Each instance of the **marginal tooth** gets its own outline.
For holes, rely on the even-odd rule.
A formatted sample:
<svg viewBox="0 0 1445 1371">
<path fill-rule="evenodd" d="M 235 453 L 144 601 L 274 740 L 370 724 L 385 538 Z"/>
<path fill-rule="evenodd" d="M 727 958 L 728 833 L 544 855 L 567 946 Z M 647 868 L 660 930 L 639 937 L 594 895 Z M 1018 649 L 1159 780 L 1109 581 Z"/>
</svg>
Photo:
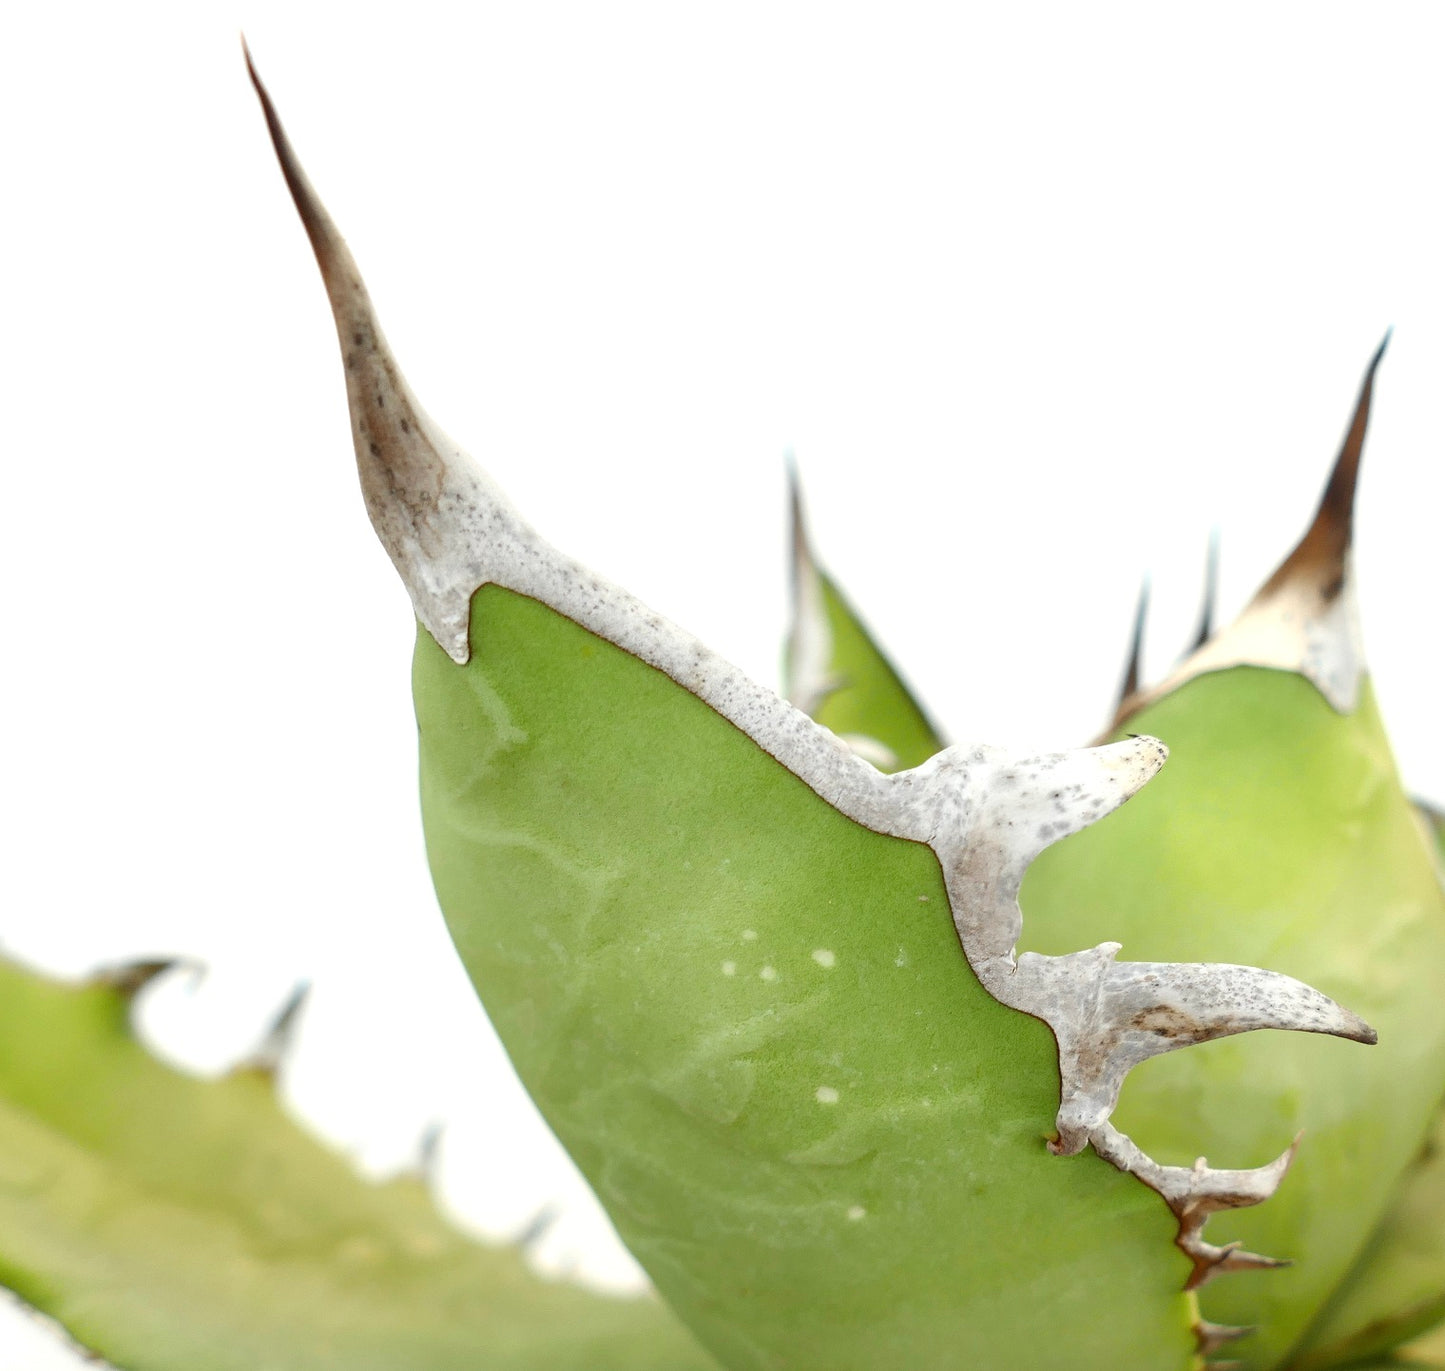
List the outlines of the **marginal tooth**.
<svg viewBox="0 0 1445 1371">
<path fill-rule="evenodd" d="M 1251 1335 L 1256 1330 L 1249 1326 L 1234 1326 L 1215 1323 L 1200 1319 L 1192 1326 L 1197 1342 L 1197 1352 L 1203 1356 L 1208 1356 L 1224 1347 Z"/>
<path fill-rule="evenodd" d="M 1214 1248 L 1198 1234 L 1209 1213 L 1265 1199 L 1288 1162 L 1252 1173 L 1159 1167 L 1106 1121 L 1127 1064 L 1187 1042 L 1258 1027 L 1293 1027 L 1373 1040 L 1369 1027 L 1312 992 L 1261 1009 L 1252 998 L 1271 976 L 1248 968 L 1145 966 L 1142 989 L 1139 969 L 1113 965 L 1114 943 L 1066 958 L 1013 957 L 1022 919 L 1016 898 L 1025 868 L 1043 848 L 1116 809 L 1156 773 L 1168 754 L 1158 739 L 1139 737 L 1087 751 L 1015 759 L 992 747 L 951 747 L 910 771 L 884 775 L 847 750 L 828 732 L 645 607 L 547 546 L 518 519 L 508 502 L 420 409 L 391 357 L 351 255 L 308 183 L 253 68 L 252 74 L 278 158 L 322 270 L 343 351 L 358 465 L 372 523 L 408 588 L 419 620 L 455 662 L 467 663 L 471 597 L 493 580 L 548 606 L 670 676 L 720 713 L 830 804 L 873 831 L 928 844 L 941 862 L 962 947 L 984 986 L 1001 1002 L 1047 1021 L 1059 1040 L 1065 1086 L 1057 1151 L 1075 1150 L 1087 1143 L 1179 1207 L 1182 1246 L 1191 1245 L 1201 1272 L 1274 1262 L 1232 1248 Z M 303 996 L 297 992 L 248 1065 L 275 1074 Z M 1369 394 L 1368 380 L 1340 471 L 1357 467 Z M 1349 601 L 1347 578 L 1316 593 L 1337 608 Z M 1307 654 L 1281 660 L 1277 643 L 1268 664 L 1298 668 Z M 1337 510 L 1343 476 L 1326 495 L 1330 510 Z M 523 1241 L 532 1241 L 549 1219 L 545 1210 Z M 1065 1133 L 1066 1108 L 1083 1139 Z M 1084 1070 L 1087 1045 L 1102 1064 Z M 1220 645 L 1218 637 L 1191 661 L 1196 664 Z M 1167 1021 L 1184 1014 L 1191 1026 Z"/>
<path fill-rule="evenodd" d="M 1119 807 L 1156 775 L 1168 758 L 1168 748 L 1157 738 L 1137 734 L 1119 742 L 1096 747 L 1011 760 L 997 767 L 988 780 L 989 804 L 1013 831 L 1008 844 L 1013 853 L 1031 860 L 1052 843 L 1083 828 Z"/>
<path fill-rule="evenodd" d="M 1125 671 L 1116 700 L 1114 715 L 1115 720 L 1125 717 L 1128 704 L 1139 691 L 1141 682 L 1141 664 L 1144 635 L 1148 611 L 1150 592 L 1150 580 L 1146 576 L 1141 584 L 1136 606 L 1128 658 Z"/>
<path fill-rule="evenodd" d="M 1263 1202 L 1274 1194 L 1293 1161 L 1301 1141 L 1298 1135 L 1286 1151 L 1266 1166 L 1242 1170 L 1209 1168 L 1202 1157 L 1191 1167 L 1167 1167 L 1154 1162 L 1126 1135 L 1105 1120 L 1094 1128 L 1088 1138 L 1096 1153 L 1121 1170 L 1133 1175 L 1161 1196 L 1180 1221 L 1175 1243 L 1190 1258 L 1194 1266 L 1185 1288 L 1192 1291 L 1224 1272 L 1248 1269 L 1272 1269 L 1290 1265 L 1288 1261 L 1248 1252 L 1235 1243 L 1219 1246 L 1207 1242 L 1201 1234 L 1207 1219 L 1221 1210 L 1249 1207 Z"/>
<path fill-rule="evenodd" d="M 1292 1264 L 1289 1260 L 1271 1258 L 1245 1250 L 1237 1243 L 1218 1248 L 1199 1238 L 1176 1237 L 1176 1244 L 1194 1261 L 1194 1267 L 1184 1287 L 1186 1291 L 1198 1290 L 1221 1275 L 1244 1271 L 1284 1269 Z"/>
<path fill-rule="evenodd" d="M 247 52 L 246 60 L 280 166 L 315 253 L 328 294 L 342 350 L 359 475 L 371 522 L 408 590 L 420 621 L 454 660 L 463 665 L 468 659 L 471 593 L 489 579 L 488 545 L 511 537 L 515 520 L 510 507 L 464 452 L 438 428 L 412 395 L 386 343 L 356 264 L 340 234 L 308 181 Z M 475 498 L 484 487 L 486 499 Z"/>
<path fill-rule="evenodd" d="M 1260 1029 L 1274 1029 L 1328 1034 L 1371 1045 L 1378 1040 L 1374 1030 L 1359 1017 L 1319 991 L 1284 973 L 1233 964 L 1124 962 L 1108 964 L 1095 1013 L 1097 1027 L 1104 1017 L 1119 1036 L 1125 1054 L 1134 1062 L 1184 1046 Z"/>
<path fill-rule="evenodd" d="M 554 1203 L 548 1202 L 542 1206 L 522 1228 L 513 1239 L 514 1245 L 525 1253 L 533 1251 L 545 1236 L 556 1224 L 560 1216 L 560 1211 Z"/>
<path fill-rule="evenodd" d="M 1046 1018 L 1049 1014 L 1018 997 L 1032 993 L 1015 976 L 1014 949 L 1023 929 L 1018 895 L 1027 866 L 1049 845 L 1083 828 L 1120 806 L 1158 772 L 1169 752 L 1157 738 L 1140 736 L 1100 747 L 1014 759 L 991 749 L 950 748 L 914 771 L 892 779 L 906 786 L 925 775 L 930 783 L 922 802 L 931 827 L 921 831 L 901 827 L 896 831 L 930 842 L 942 861 L 957 931 L 970 963 L 990 993 L 1009 1005 Z M 981 780 L 962 789 L 955 785 L 960 773 L 976 769 Z M 1067 985 L 1060 990 L 1065 1004 L 1072 1003 L 1077 991 Z"/>
<path fill-rule="evenodd" d="M 1180 1219 L 1200 1227 L 1211 1214 L 1227 1209 L 1250 1207 L 1263 1202 L 1274 1194 L 1293 1163 L 1300 1144 L 1300 1137 L 1296 1136 L 1287 1149 L 1271 1162 L 1257 1168 L 1239 1169 L 1211 1168 L 1201 1156 L 1191 1168 L 1160 1167 L 1159 1172 L 1164 1188 L 1161 1192 Z"/>
<path fill-rule="evenodd" d="M 1314 988 L 1281 973 L 1230 964 L 1115 962 L 1118 944 L 1102 944 L 1097 948 L 1058 957 L 1025 952 L 1018 960 L 1016 976 L 1022 993 L 1049 1004 L 1047 1017 L 1058 1041 L 1062 1089 L 1056 1125 L 1064 1151 L 1076 1151 L 1113 1109 L 1128 1071 L 1151 1057 L 1215 1039 L 1263 1029 L 1324 1033 L 1371 1045 L 1377 1037 L 1368 1024 Z"/>
<path fill-rule="evenodd" d="M 173 970 L 187 970 L 198 978 L 204 975 L 204 966 L 191 958 L 155 958 L 137 960 L 99 968 L 90 978 L 91 984 L 108 988 L 116 992 L 127 1001 L 132 1001 L 148 986 L 158 978 Z"/>
<path fill-rule="evenodd" d="M 811 716 L 842 683 L 829 669 L 833 651 L 832 634 L 826 612 L 821 571 L 816 560 L 807 531 L 800 480 L 795 463 L 788 460 L 790 512 L 793 617 L 787 641 L 785 699 Z"/>
<path fill-rule="evenodd" d="M 256 1049 L 233 1069 L 235 1074 L 255 1074 L 274 1079 L 278 1075 L 293 1042 L 299 1017 L 309 995 L 310 987 L 309 982 L 300 982 L 295 988 L 268 1027 Z"/>
<path fill-rule="evenodd" d="M 1377 369 L 1389 340 L 1388 333 L 1368 365 L 1349 427 L 1314 518 L 1308 530 L 1234 623 L 1204 644 L 1157 686 L 1136 696 L 1129 709 L 1132 714 L 1195 676 L 1243 664 L 1298 672 L 1311 681 L 1338 712 L 1351 713 L 1358 702 L 1360 682 L 1365 669 L 1351 565 L 1354 499 Z"/>
<path fill-rule="evenodd" d="M 1212 636 L 1217 602 L 1220 540 L 1218 527 L 1211 531 L 1207 549 L 1204 588 L 1197 626 L 1190 645 L 1189 652 L 1196 652 L 1206 644 Z"/>
<path fill-rule="evenodd" d="M 403 1172 L 429 1186 L 434 1185 L 438 1172 L 441 1143 L 446 1126 L 439 1121 L 433 1121 L 425 1129 L 418 1140 L 416 1158 Z"/>
</svg>

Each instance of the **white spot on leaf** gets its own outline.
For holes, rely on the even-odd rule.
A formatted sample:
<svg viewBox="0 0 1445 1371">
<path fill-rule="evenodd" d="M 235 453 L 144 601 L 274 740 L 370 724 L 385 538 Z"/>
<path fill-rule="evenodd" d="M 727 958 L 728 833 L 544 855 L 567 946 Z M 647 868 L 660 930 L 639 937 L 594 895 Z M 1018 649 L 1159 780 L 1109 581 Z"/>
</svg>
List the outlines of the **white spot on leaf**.
<svg viewBox="0 0 1445 1371">
<path fill-rule="evenodd" d="M 836 1088 L 824 1085 L 817 1088 L 815 1092 L 815 1098 L 818 1103 L 824 1105 L 833 1105 L 839 1101 L 839 1093 Z"/>
<path fill-rule="evenodd" d="M 832 969 L 836 963 L 835 953 L 829 949 L 823 948 L 813 949 L 812 958 L 823 969 Z"/>
</svg>

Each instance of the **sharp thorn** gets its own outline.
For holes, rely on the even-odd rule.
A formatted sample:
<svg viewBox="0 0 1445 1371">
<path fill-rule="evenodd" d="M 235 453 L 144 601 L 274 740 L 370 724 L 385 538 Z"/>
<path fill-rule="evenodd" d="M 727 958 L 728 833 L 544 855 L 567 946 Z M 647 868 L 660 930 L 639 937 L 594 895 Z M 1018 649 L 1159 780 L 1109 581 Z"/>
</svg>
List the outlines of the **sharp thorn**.
<svg viewBox="0 0 1445 1371">
<path fill-rule="evenodd" d="M 318 199 L 298 160 L 268 92 L 254 64 L 248 47 L 243 37 L 243 51 L 249 77 L 261 105 L 274 151 L 296 208 L 306 230 L 329 288 L 333 271 L 337 264 L 335 250 L 340 240 L 335 228 Z"/>
<path fill-rule="evenodd" d="M 1237 1244 L 1231 1244 L 1222 1249 L 1217 1249 L 1219 1256 L 1190 1254 L 1195 1260 L 1195 1270 L 1184 1287 L 1186 1291 L 1198 1290 L 1220 1276 L 1238 1271 L 1285 1269 L 1294 1264 L 1291 1260 L 1273 1258 L 1247 1251 Z"/>
<path fill-rule="evenodd" d="M 1354 505 L 1360 464 L 1368 426 L 1375 376 L 1391 336 L 1387 332 L 1368 365 L 1344 440 L 1309 529 L 1259 593 L 1258 599 L 1267 598 L 1291 582 L 1302 581 L 1316 585 L 1323 601 L 1333 601 L 1344 587 L 1347 557 L 1352 542 Z"/>
<path fill-rule="evenodd" d="M 1189 650 L 1191 653 L 1201 648 L 1213 635 L 1217 602 L 1220 538 L 1219 528 L 1215 527 L 1211 532 L 1207 549 L 1203 596 L 1198 621 Z"/>
<path fill-rule="evenodd" d="M 127 1001 L 132 1001 L 155 980 L 173 970 L 189 971 L 197 980 L 205 975 L 205 967 L 200 962 L 186 958 L 154 958 L 143 959 L 101 967 L 90 978 L 90 984 L 111 989 Z"/>
<path fill-rule="evenodd" d="M 1121 718 L 1125 714 L 1127 703 L 1140 689 L 1141 679 L 1143 642 L 1149 604 L 1150 588 L 1150 579 L 1146 576 L 1141 583 L 1136 605 L 1129 652 L 1115 707 L 1115 719 Z"/>
<path fill-rule="evenodd" d="M 302 980 L 294 989 L 265 1032 L 257 1048 L 234 1069 L 234 1073 L 249 1073 L 275 1078 L 284 1062 L 295 1036 L 297 1023 L 310 991 L 310 983 Z"/>
<path fill-rule="evenodd" d="M 1193 1330 L 1197 1340 L 1197 1352 L 1203 1356 L 1208 1356 L 1223 1347 L 1249 1336 L 1255 1332 L 1255 1328 L 1248 1326 L 1236 1326 L 1214 1323 L 1201 1319 L 1194 1326 Z"/>
<path fill-rule="evenodd" d="M 435 1181 L 439 1164 L 440 1149 L 446 1125 L 439 1121 L 433 1121 L 424 1130 L 419 1140 L 415 1172 L 421 1179 L 429 1184 Z"/>
<path fill-rule="evenodd" d="M 560 1216 L 560 1210 L 554 1203 L 548 1202 L 541 1207 L 519 1232 L 514 1240 L 515 1246 L 525 1253 L 531 1251 L 555 1225 Z"/>
<path fill-rule="evenodd" d="M 470 658 L 470 608 L 473 591 L 488 581 L 498 549 L 511 544 L 521 528 L 504 500 L 465 453 L 442 432 L 413 396 L 389 350 L 352 254 L 309 183 L 248 54 L 248 66 L 285 181 L 310 240 L 325 285 L 342 354 L 358 473 L 370 520 L 409 592 L 418 618 L 453 660 L 464 665 Z M 489 512 L 491 534 L 479 543 L 468 520 L 483 505 Z"/>
</svg>

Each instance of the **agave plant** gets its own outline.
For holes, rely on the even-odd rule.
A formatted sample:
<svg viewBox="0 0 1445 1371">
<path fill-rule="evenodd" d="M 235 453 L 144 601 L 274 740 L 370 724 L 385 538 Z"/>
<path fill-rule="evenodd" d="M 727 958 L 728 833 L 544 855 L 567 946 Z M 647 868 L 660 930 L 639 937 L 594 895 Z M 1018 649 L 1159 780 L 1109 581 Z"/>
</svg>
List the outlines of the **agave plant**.
<svg viewBox="0 0 1445 1371">
<path fill-rule="evenodd" d="M 1434 1147 L 1445 1080 L 1445 920 L 1430 823 L 1401 790 L 1359 653 L 1349 554 L 1352 509 L 1377 353 L 1314 523 L 1247 610 L 1155 686 L 1140 682 L 1138 640 L 1110 737 L 1076 751 L 1035 755 L 944 741 L 814 555 L 794 496 L 794 594 L 785 701 L 543 541 L 421 409 L 388 351 L 355 265 L 301 169 L 258 82 L 276 152 L 324 276 L 342 346 L 361 483 L 373 523 L 410 593 L 419 620 L 414 672 L 428 858 L 457 951 L 530 1092 L 589 1179 L 661 1297 L 623 1303 L 534 1279 L 511 1250 L 484 1250 L 451 1232 L 414 1178 L 370 1188 L 285 1120 L 269 1091 L 275 1050 L 218 1082 L 191 1081 L 153 1061 L 128 1035 L 128 1003 L 154 967 L 133 968 L 77 989 L 5 968 L 0 1167 L 0 1280 L 121 1367 L 1008 1367 L 1185 1367 L 1220 1351 L 1257 1368 L 1402 1364 L 1392 1351 L 1445 1314 L 1445 1186 Z"/>
</svg>

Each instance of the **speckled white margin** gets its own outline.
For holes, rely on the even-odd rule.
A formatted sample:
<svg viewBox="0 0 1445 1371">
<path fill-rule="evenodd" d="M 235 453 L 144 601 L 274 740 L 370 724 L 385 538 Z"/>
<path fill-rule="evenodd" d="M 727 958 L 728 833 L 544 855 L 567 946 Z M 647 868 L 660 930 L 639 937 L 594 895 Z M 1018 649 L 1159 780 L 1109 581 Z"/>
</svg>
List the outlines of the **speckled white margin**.
<svg viewBox="0 0 1445 1371">
<path fill-rule="evenodd" d="M 1269 1165 L 1246 1171 L 1160 1167 L 1108 1121 L 1125 1076 L 1140 1061 L 1182 1047 L 1258 1028 L 1296 1029 L 1374 1042 L 1374 1033 L 1362 1020 L 1303 983 L 1278 973 L 1227 964 L 1119 963 L 1115 942 L 1063 956 L 1014 955 L 1023 920 L 1017 897 L 1025 869 L 1045 847 L 1112 811 L 1145 784 L 1167 759 L 1164 745 L 1150 736 L 1069 752 L 1023 755 L 984 745 L 954 745 L 913 770 L 885 776 L 798 709 L 749 679 L 697 640 L 547 544 L 517 515 L 500 491 L 419 407 L 386 346 L 355 264 L 294 156 L 264 90 L 256 81 L 278 157 L 321 266 L 342 346 L 360 477 L 372 522 L 410 592 L 418 618 L 456 663 L 468 662 L 470 601 L 477 588 L 492 583 L 532 597 L 653 666 L 710 705 L 839 811 L 873 831 L 929 845 L 942 866 L 955 925 L 969 965 L 995 1000 L 1046 1021 L 1057 1040 L 1062 1084 L 1054 1152 L 1074 1155 L 1086 1146 L 1160 1193 L 1180 1221 L 1177 1241 L 1195 1263 L 1191 1287 L 1226 1269 L 1276 1264 L 1266 1258 L 1205 1242 L 1201 1229 L 1212 1211 L 1257 1203 L 1273 1193 L 1293 1157 L 1293 1145 Z M 1200 1342 L 1223 1340 L 1229 1330 L 1212 1330 Z"/>
<path fill-rule="evenodd" d="M 1201 645 L 1160 682 L 1130 697 L 1121 708 L 1134 713 L 1200 675 L 1245 665 L 1295 672 L 1309 679 L 1337 712 L 1349 715 L 1357 706 L 1366 665 L 1351 558 L 1346 558 L 1343 580 L 1334 595 L 1326 597 L 1316 577 L 1292 577 L 1277 587 L 1262 589 L 1234 622 Z"/>
</svg>

